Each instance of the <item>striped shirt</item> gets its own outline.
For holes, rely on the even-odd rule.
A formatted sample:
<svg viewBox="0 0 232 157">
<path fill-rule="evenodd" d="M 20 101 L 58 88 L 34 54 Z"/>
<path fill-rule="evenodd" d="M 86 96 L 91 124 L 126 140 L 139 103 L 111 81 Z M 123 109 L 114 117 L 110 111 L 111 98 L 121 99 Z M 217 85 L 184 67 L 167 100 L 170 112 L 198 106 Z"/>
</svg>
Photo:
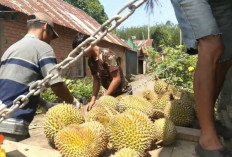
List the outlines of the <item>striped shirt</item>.
<svg viewBox="0 0 232 157">
<path fill-rule="evenodd" d="M 23 95 L 29 93 L 29 86 L 36 81 L 41 79 L 45 77 L 50 69 L 56 64 L 56 59 L 53 50 L 50 45 L 40 40 L 31 34 L 27 34 L 25 37 L 8 48 L 4 54 L 1 59 L 0 66 L 0 101 L 7 105 L 8 108 L 12 106 L 13 102 L 19 95 Z M 17 109 L 11 117 L 0 124 L 0 132 L 6 133 L 19 134 L 27 134 L 28 132 L 23 131 L 30 124 L 34 117 L 36 110 L 39 98 L 39 96 L 33 96 L 29 98 L 29 102 L 25 107 L 21 109 Z M 63 82 L 60 77 L 56 79 L 49 82 L 49 86 L 59 82 Z"/>
</svg>

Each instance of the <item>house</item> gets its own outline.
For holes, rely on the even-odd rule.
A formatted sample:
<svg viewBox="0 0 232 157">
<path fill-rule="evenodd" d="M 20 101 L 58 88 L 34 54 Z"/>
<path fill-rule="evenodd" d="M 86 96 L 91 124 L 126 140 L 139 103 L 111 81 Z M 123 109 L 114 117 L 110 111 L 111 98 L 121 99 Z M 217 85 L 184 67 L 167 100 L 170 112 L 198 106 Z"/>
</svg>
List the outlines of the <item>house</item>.
<svg viewBox="0 0 232 157">
<path fill-rule="evenodd" d="M 145 74 L 146 72 L 147 66 L 148 50 L 149 48 L 153 48 L 154 47 L 153 40 L 154 39 L 150 39 L 146 40 L 133 40 L 133 43 L 137 46 L 138 54 L 138 73 L 141 74 Z"/>
<path fill-rule="evenodd" d="M 72 42 L 77 32 L 80 32 L 87 35 L 91 35 L 100 25 L 91 17 L 81 10 L 61 0 L 1 0 L 0 3 L 0 57 L 8 47 L 20 39 L 25 35 L 27 30 L 26 26 L 26 22 L 27 16 L 35 12 L 45 12 L 53 18 L 55 23 L 55 29 L 61 38 L 52 41 L 51 45 L 53 48 L 58 62 L 59 62 L 66 58 L 68 54 L 72 49 Z M 120 57 L 121 61 L 121 66 L 125 75 L 127 71 L 126 68 L 126 53 L 128 53 L 128 45 L 111 33 L 107 33 L 109 34 L 99 43 L 99 46 L 106 47 L 112 49 Z M 63 72 L 63 75 L 67 76 L 71 78 L 77 78 L 91 75 L 85 59 L 81 58 L 78 62 L 73 65 Z"/>
</svg>

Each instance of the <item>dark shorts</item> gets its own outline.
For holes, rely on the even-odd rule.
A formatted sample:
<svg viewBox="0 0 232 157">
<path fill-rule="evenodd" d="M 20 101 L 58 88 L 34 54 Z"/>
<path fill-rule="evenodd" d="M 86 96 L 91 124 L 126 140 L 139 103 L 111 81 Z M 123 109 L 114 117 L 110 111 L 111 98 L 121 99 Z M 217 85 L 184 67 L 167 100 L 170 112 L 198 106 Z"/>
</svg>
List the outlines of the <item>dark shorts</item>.
<svg viewBox="0 0 232 157">
<path fill-rule="evenodd" d="M 111 96 L 116 97 L 120 95 L 126 94 L 131 95 L 133 94 L 132 87 L 133 86 L 129 85 L 126 87 L 121 91 L 117 91 L 111 94 Z"/>
<path fill-rule="evenodd" d="M 175 11 L 176 16 L 182 31 L 184 41 L 188 49 L 188 53 L 192 54 L 197 53 L 198 40 L 204 37 L 211 35 L 222 35 L 222 38 L 225 50 L 221 58 L 221 61 L 224 61 L 232 59 L 232 4 L 231 0 L 171 0 Z"/>
<path fill-rule="evenodd" d="M 14 134 L 4 133 L 0 133 L 1 134 L 3 135 L 6 140 L 10 141 L 19 142 L 28 138 L 30 138 L 30 134 L 29 133 L 26 135 L 20 135 Z"/>
</svg>

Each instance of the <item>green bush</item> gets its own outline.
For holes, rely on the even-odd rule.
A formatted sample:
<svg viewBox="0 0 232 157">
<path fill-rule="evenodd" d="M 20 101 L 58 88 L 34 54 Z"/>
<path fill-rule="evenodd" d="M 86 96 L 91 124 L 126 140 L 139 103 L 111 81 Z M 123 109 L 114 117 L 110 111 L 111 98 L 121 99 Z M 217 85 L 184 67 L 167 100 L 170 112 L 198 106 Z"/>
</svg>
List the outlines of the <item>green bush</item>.
<svg viewBox="0 0 232 157">
<path fill-rule="evenodd" d="M 160 79 L 163 79 L 183 89 L 190 91 L 192 91 L 193 87 L 193 77 L 196 64 L 197 60 L 197 56 L 191 56 L 185 53 L 185 47 L 183 46 L 176 46 L 176 48 L 168 47 L 165 48 L 165 56 L 164 61 L 160 62 L 156 62 L 159 57 L 159 56 L 158 52 L 151 50 L 149 50 L 149 54 L 150 60 L 149 58 L 150 66 L 150 72 L 154 72 L 158 75 Z M 176 62 L 178 61 L 177 60 L 181 59 L 181 61 Z"/>
<path fill-rule="evenodd" d="M 66 79 L 68 78 L 63 78 L 64 83 L 65 83 L 72 95 L 80 101 L 80 100 L 84 98 L 87 102 L 90 100 L 92 93 L 93 86 L 92 79 L 88 78 L 80 79 L 76 80 Z M 43 99 L 45 99 L 47 101 L 54 102 L 59 103 L 57 102 L 62 102 L 53 92 L 51 89 L 52 88 L 47 88 L 41 95 Z"/>
</svg>

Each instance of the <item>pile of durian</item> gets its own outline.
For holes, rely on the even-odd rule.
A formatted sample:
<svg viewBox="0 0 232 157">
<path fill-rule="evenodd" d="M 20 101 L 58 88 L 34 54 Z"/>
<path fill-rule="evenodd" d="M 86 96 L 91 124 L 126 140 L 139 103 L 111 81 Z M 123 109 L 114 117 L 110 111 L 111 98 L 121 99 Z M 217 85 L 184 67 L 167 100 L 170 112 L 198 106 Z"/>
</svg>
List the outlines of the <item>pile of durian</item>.
<svg viewBox="0 0 232 157">
<path fill-rule="evenodd" d="M 122 95 L 116 98 L 109 96 L 103 96 L 98 99 L 95 107 L 91 111 L 86 113 L 82 110 L 78 109 L 71 105 L 67 104 L 60 104 L 49 109 L 44 118 L 44 132 L 50 144 L 60 151 L 61 155 L 64 157 L 100 157 L 107 149 L 115 153 L 109 157 L 145 157 L 152 146 L 165 146 L 173 144 L 176 140 L 177 136 L 176 126 L 191 126 L 195 120 L 194 99 L 193 94 L 186 92 L 181 92 L 176 90 L 175 86 L 168 84 L 161 80 L 157 80 L 154 84 L 154 90 L 145 89 L 140 96 L 130 95 Z"/>
</svg>

